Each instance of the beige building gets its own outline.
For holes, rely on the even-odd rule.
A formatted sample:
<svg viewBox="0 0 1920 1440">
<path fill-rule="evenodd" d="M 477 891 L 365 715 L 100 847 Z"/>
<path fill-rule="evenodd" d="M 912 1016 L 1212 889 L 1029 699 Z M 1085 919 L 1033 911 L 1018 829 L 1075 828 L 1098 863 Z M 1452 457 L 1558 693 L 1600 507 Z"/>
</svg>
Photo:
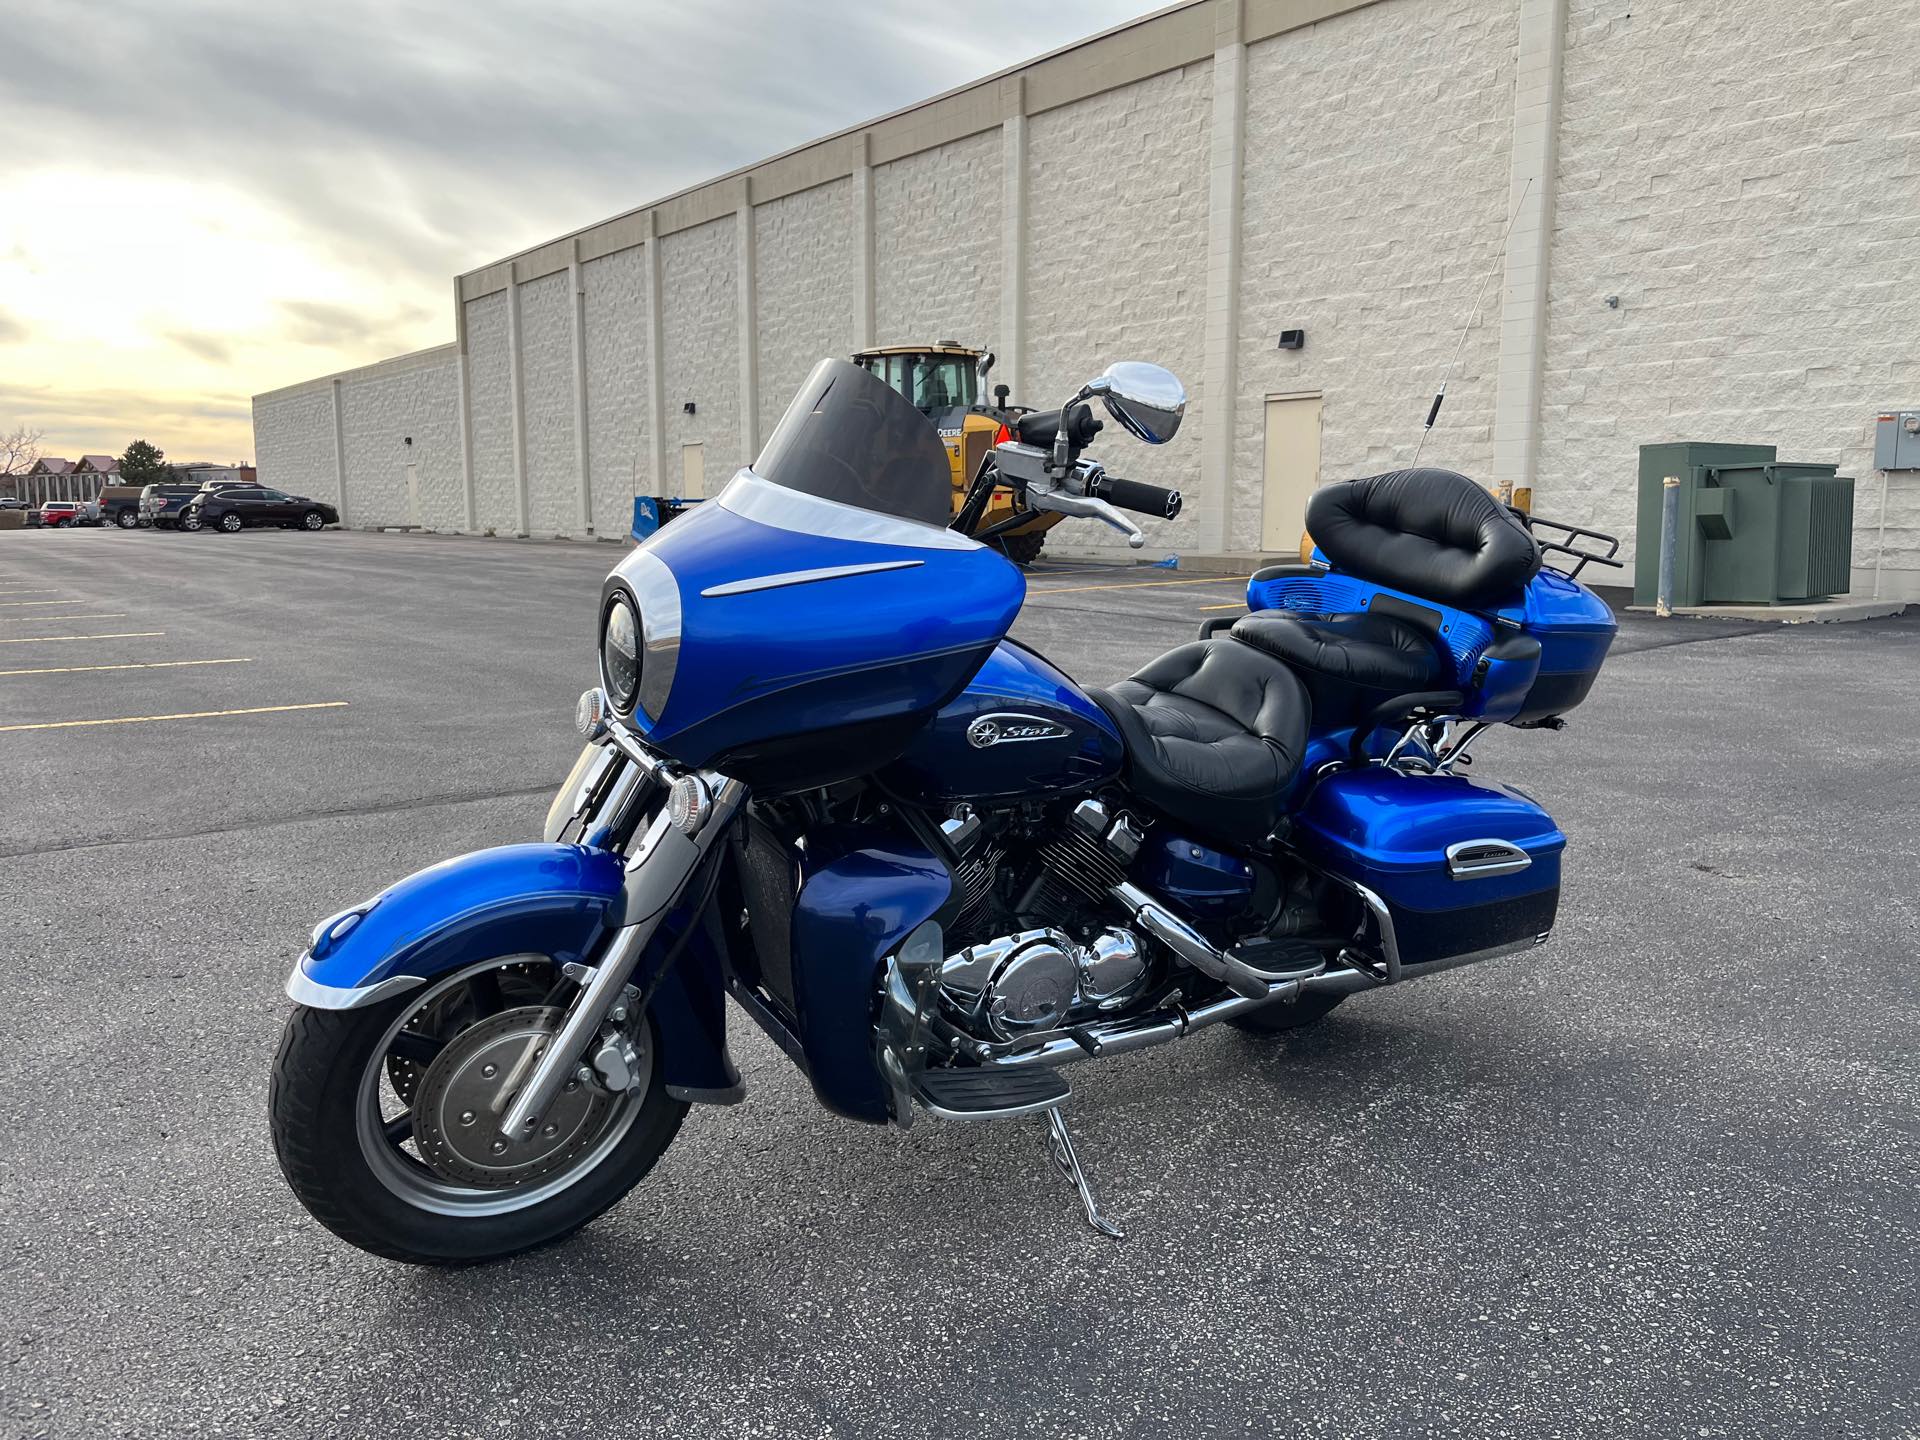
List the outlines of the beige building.
<svg viewBox="0 0 1920 1440">
<path fill-rule="evenodd" d="M 1785 459 L 1831 461 L 1856 478 L 1855 586 L 1920 597 L 1920 473 L 1873 469 L 1875 416 L 1920 400 L 1920 115 L 1911 95 L 1920 0 L 1196 0 L 464 274 L 454 281 L 453 343 L 255 397 L 256 450 L 264 483 L 340 500 L 347 523 L 609 538 L 626 534 L 633 495 L 702 493 L 749 460 L 813 360 L 873 343 L 953 338 L 994 348 L 1017 401 L 1051 407 L 1113 358 L 1153 358 L 1180 373 L 1192 396 L 1188 429 L 1158 452 L 1117 439 L 1105 449 L 1115 471 L 1187 492 L 1183 516 L 1150 528 L 1150 555 L 1290 550 L 1312 485 L 1407 463 L 1432 394 L 1457 351 L 1446 407 L 1421 459 L 1531 490 L 1540 513 L 1620 532 L 1631 551 L 1637 447 L 1688 438 L 1776 444 Z M 1056 532 L 1056 549 L 1115 554 L 1107 532 L 1076 524 Z"/>
</svg>

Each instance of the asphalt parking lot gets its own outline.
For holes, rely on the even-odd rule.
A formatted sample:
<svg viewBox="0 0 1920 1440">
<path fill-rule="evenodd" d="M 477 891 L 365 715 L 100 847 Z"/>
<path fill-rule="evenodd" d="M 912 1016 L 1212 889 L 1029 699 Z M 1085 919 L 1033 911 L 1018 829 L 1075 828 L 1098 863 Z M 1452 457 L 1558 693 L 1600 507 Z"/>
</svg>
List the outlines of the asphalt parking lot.
<svg viewBox="0 0 1920 1440">
<path fill-rule="evenodd" d="M 286 1007 L 279 987 L 313 920 L 451 852 L 530 837 L 577 748 L 571 705 L 592 674 L 594 600 L 616 548 L 395 535 L 0 533 L 0 969 L 7 1001 L 0 1098 L 9 1133 L 0 1174 L 0 1432 L 7 1435 L 570 1436 L 1901 1436 L 1920 1428 L 1915 1022 L 1920 1018 L 1920 618 L 1793 628 L 1631 618 L 1594 696 L 1563 735 L 1495 733 L 1476 767 L 1539 796 L 1571 836 L 1557 935 L 1543 950 L 1358 999 L 1290 1041 L 1258 1041 L 1226 1029 L 1073 1073 L 1081 1155 L 1126 1242 L 1086 1231 L 1031 1122 L 884 1133 L 833 1119 L 774 1047 L 735 1015 L 746 1104 L 695 1111 L 655 1174 L 616 1210 L 563 1247 L 495 1267 L 441 1274 L 374 1261 L 309 1222 L 283 1185 L 265 1134 L 266 1075 Z M 1018 632 L 1088 683 L 1111 682 L 1234 602 L 1240 586 L 1166 571 L 1037 571 Z"/>
</svg>

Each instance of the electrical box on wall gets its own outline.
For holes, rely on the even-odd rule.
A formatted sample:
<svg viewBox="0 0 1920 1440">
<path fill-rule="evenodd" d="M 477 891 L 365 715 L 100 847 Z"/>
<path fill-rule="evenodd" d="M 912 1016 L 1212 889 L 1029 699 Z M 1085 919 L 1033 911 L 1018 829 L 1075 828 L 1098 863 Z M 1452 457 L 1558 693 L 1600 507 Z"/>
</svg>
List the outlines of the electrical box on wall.
<svg viewBox="0 0 1920 1440">
<path fill-rule="evenodd" d="M 1882 412 L 1877 416 L 1874 465 L 1879 470 L 1920 470 L 1920 408 L 1911 410 Z"/>
</svg>

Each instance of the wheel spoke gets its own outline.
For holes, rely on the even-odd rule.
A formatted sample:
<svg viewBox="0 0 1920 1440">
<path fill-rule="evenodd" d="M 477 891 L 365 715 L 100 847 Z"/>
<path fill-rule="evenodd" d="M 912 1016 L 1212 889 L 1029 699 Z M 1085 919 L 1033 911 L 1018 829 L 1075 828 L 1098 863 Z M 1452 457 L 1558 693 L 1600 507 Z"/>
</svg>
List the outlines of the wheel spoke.
<svg viewBox="0 0 1920 1440">
<path fill-rule="evenodd" d="M 447 1044 L 447 1040 L 403 1029 L 395 1035 L 388 1048 L 388 1053 L 424 1067 L 430 1065 Z"/>
<path fill-rule="evenodd" d="M 382 1128 L 384 1137 L 389 1144 L 397 1148 L 413 1137 L 414 1127 L 411 1111 L 384 1122 Z"/>
</svg>

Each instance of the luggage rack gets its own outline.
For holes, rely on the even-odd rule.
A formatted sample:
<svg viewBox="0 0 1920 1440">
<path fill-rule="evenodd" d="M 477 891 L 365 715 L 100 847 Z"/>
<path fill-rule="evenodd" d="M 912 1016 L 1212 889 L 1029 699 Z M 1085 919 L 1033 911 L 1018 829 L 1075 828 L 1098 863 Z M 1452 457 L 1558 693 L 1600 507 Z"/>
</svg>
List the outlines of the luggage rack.
<svg viewBox="0 0 1920 1440">
<path fill-rule="evenodd" d="M 1576 579 L 1587 564 L 1596 563 L 1618 569 L 1624 568 L 1624 563 L 1615 559 L 1621 543 L 1617 537 L 1591 529 L 1548 520 L 1509 505 L 1510 510 L 1526 525 L 1543 552 L 1554 552 L 1572 557 L 1574 563 L 1568 571 L 1553 567 L 1571 579 Z M 1545 536 L 1540 533 L 1543 529 L 1551 533 Z M 1582 542 L 1592 542 L 1590 546 L 1583 546 Z"/>
</svg>

